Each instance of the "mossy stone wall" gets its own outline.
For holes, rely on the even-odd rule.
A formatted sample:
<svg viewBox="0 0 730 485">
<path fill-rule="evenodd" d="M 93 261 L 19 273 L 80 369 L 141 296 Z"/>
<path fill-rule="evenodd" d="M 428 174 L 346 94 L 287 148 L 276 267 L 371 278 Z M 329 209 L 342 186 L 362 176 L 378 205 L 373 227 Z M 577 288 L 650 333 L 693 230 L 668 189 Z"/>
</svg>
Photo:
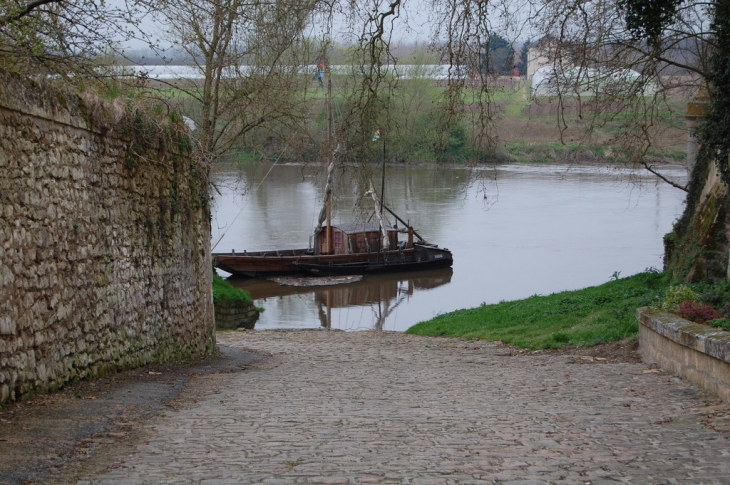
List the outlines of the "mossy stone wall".
<svg viewBox="0 0 730 485">
<path fill-rule="evenodd" d="M 247 329 L 253 329 L 260 316 L 259 310 L 251 303 L 243 303 L 236 301 L 229 301 L 225 300 L 214 303 L 216 328 L 219 330 L 229 330 L 242 328 Z"/>
<path fill-rule="evenodd" d="M 730 213 L 727 206 L 730 199 L 727 184 L 723 181 L 715 161 L 706 157 L 699 159 L 692 174 L 687 201 L 687 206 L 682 216 L 675 224 L 672 232 L 664 236 L 665 252 L 664 262 L 666 271 L 672 281 L 685 283 L 702 281 L 723 282 L 730 276 L 729 256 L 730 252 Z"/>
<path fill-rule="evenodd" d="M 196 165 L 189 153 L 189 140 L 183 131 L 170 131 L 156 139 L 152 130 L 139 134 L 140 116 L 130 115 L 115 124 L 100 123 L 80 97 L 53 90 L 15 75 L 0 73 L 0 404 L 61 387 L 70 382 L 149 363 L 215 352 L 215 327 L 213 307 L 207 172 Z"/>
</svg>

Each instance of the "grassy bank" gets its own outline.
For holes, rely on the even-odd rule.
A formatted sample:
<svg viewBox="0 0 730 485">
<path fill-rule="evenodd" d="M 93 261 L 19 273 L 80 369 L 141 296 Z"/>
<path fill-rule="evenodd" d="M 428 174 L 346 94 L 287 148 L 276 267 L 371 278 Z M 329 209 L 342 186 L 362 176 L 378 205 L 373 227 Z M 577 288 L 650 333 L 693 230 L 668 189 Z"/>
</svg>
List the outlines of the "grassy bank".
<svg viewBox="0 0 730 485">
<path fill-rule="evenodd" d="M 629 338 L 636 338 L 638 330 L 635 314 L 638 307 L 660 303 L 668 285 L 663 273 L 648 271 L 630 277 L 614 280 L 599 286 L 541 296 L 533 296 L 526 299 L 489 305 L 484 304 L 476 308 L 455 311 L 418 324 L 407 330 L 409 334 L 480 339 L 490 341 L 501 341 L 524 348 L 535 349 L 560 348 L 567 345 L 588 346 Z"/>
<path fill-rule="evenodd" d="M 230 301 L 238 302 L 244 305 L 252 303 L 251 295 L 247 292 L 234 287 L 227 281 L 215 273 L 213 276 L 213 298 L 215 302 Z"/>
</svg>

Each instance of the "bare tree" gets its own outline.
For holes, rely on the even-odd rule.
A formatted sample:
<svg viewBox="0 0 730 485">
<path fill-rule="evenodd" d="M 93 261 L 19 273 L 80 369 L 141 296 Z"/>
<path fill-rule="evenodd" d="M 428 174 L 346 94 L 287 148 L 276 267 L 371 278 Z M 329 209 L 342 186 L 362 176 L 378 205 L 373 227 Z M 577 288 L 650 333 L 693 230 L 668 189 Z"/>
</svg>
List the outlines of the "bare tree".
<svg viewBox="0 0 730 485">
<path fill-rule="evenodd" d="M 303 34 L 315 4 L 307 1 L 296 2 L 231 0 L 167 0 L 156 13 L 164 24 L 167 37 L 175 47 L 184 50 L 199 74 L 200 80 L 189 83 L 176 83 L 173 87 L 187 99 L 186 108 L 199 127 L 198 137 L 201 149 L 217 158 L 235 147 L 241 147 L 243 138 L 253 130 L 281 123 L 295 132 L 305 113 L 303 98 L 294 94 L 310 79 L 304 75 L 302 68 L 308 58 Z"/>
<path fill-rule="evenodd" d="M 0 5 L 0 66 L 6 69 L 33 74 L 57 74 L 67 82 L 76 82 L 101 75 L 95 68 L 104 55 L 118 48 L 119 44 L 134 35 L 131 28 L 135 21 L 135 16 L 143 5 L 136 0 L 125 0 L 111 5 L 102 0 L 1 0 Z"/>
<path fill-rule="evenodd" d="M 661 2 L 633 2 L 643 4 L 632 11 L 632 0 L 598 1 L 551 0 L 543 3 L 533 21 L 542 39 L 539 45 L 549 62 L 554 82 L 553 93 L 558 101 L 556 119 L 563 133 L 580 131 L 588 141 L 596 129 L 608 127 L 616 134 L 607 142 L 629 160 L 650 170 L 674 185 L 679 185 L 661 175 L 652 162 L 651 155 L 660 153 L 658 140 L 663 136 L 678 136 L 685 130 L 683 122 L 674 130 L 669 115 L 682 116 L 686 102 L 705 84 L 709 68 L 708 62 L 713 43 L 708 2 L 680 2 L 676 0 Z M 639 21 L 639 13 L 652 21 L 647 24 Z M 659 8 L 659 4 L 667 4 L 666 9 Z"/>
</svg>

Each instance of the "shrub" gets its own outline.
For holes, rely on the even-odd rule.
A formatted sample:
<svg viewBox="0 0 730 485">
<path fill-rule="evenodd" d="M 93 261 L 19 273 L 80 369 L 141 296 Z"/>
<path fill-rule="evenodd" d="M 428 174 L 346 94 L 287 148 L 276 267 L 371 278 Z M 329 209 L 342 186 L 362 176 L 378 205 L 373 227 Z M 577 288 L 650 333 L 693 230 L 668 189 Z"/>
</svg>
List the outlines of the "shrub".
<svg viewBox="0 0 730 485">
<path fill-rule="evenodd" d="M 698 302 L 699 298 L 696 292 L 695 292 L 686 285 L 675 285 L 677 286 L 672 286 L 668 289 L 663 303 L 662 304 L 662 309 L 675 313 L 678 312 L 681 304 L 689 301 Z"/>
<path fill-rule="evenodd" d="M 679 306 L 678 313 L 681 317 L 694 322 L 704 324 L 715 319 L 719 319 L 724 316 L 719 312 L 710 304 L 703 304 L 690 300 L 683 303 Z"/>
<path fill-rule="evenodd" d="M 700 302 L 711 304 L 723 314 L 728 315 L 730 311 L 730 284 L 726 283 L 722 284 L 718 284 L 710 286 L 700 293 Z"/>
<path fill-rule="evenodd" d="M 717 318 L 712 320 L 708 322 L 710 326 L 721 328 L 723 330 L 730 331 L 730 319 L 724 317 L 722 318 Z"/>
<path fill-rule="evenodd" d="M 700 293 L 699 298 L 703 303 L 711 304 L 717 307 L 722 304 L 727 297 L 725 293 L 719 288 L 715 287 L 710 287 Z"/>
</svg>

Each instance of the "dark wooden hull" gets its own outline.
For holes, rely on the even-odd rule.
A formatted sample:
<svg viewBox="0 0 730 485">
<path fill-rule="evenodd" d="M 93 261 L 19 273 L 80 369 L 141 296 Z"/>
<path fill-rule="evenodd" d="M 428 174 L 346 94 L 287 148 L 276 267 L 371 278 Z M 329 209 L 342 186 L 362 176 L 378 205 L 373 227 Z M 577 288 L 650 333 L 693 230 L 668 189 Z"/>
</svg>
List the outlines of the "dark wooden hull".
<svg viewBox="0 0 730 485">
<path fill-rule="evenodd" d="M 360 262 L 329 262 L 319 263 L 299 261 L 293 264 L 312 275 L 321 276 L 328 276 L 408 272 L 452 267 L 453 257 L 449 250 L 431 246 L 416 246 L 415 250 L 407 256 L 403 254 L 385 259 L 381 257 L 380 260 Z"/>
<path fill-rule="evenodd" d="M 305 274 L 309 273 L 301 266 L 306 264 L 323 265 L 364 264 L 376 263 L 384 258 L 382 253 L 367 253 L 332 255 L 314 255 L 310 249 L 289 249 L 276 251 L 233 253 L 216 253 L 212 255 L 214 264 L 222 270 L 235 275 L 253 277 L 260 277 L 293 274 Z M 415 249 L 407 249 L 390 251 L 386 253 L 386 259 L 394 261 L 404 259 L 413 260 Z M 364 273 L 346 273 L 350 274 L 366 274 Z M 404 269 L 400 271 L 410 271 Z"/>
<path fill-rule="evenodd" d="M 212 255 L 215 266 L 229 273 L 236 275 L 253 277 L 271 275 L 278 275 L 300 273 L 300 269 L 293 265 L 294 262 L 303 257 L 311 256 L 313 252 L 309 249 L 292 249 L 286 250 L 234 253 L 215 253 Z"/>
</svg>

